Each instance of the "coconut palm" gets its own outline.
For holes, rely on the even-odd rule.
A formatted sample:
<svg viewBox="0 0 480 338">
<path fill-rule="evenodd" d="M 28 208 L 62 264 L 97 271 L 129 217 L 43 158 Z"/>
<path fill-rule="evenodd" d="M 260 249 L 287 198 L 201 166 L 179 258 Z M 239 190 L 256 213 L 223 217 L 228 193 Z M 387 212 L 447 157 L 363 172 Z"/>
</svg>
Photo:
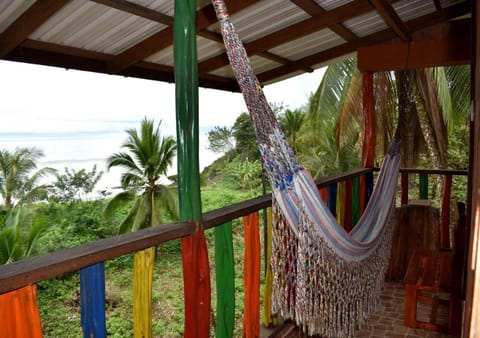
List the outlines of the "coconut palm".
<svg viewBox="0 0 480 338">
<path fill-rule="evenodd" d="M 151 227 L 162 223 L 162 207 L 166 207 L 173 215 L 178 216 L 175 189 L 161 183 L 173 161 L 176 154 L 176 141 L 172 136 L 161 137 L 160 132 L 161 120 L 155 128 L 153 121 L 145 118 L 141 123 L 140 130 L 130 129 L 126 131 L 128 137 L 121 146 L 125 151 L 113 154 L 108 160 L 108 168 L 120 167 L 126 171 L 121 176 L 121 186 L 124 191 L 116 195 L 108 204 L 105 211 L 107 216 L 111 216 L 116 209 L 128 202 L 133 201 L 133 205 L 125 218 L 121 222 L 119 228 L 120 233 Z M 155 259 L 155 248 L 153 247 L 135 253 L 134 258 L 133 299 L 134 337 L 152 337 L 151 321 L 152 313 L 152 297 L 153 267 Z"/>
<path fill-rule="evenodd" d="M 141 123 L 140 131 L 130 129 L 126 131 L 128 137 L 121 146 L 125 151 L 116 153 L 109 157 L 107 165 L 109 169 L 113 167 L 119 167 L 125 170 L 121 176 L 121 186 L 123 191 L 116 195 L 108 204 L 105 211 L 108 218 L 112 216 L 115 211 L 129 202 L 134 201 L 133 205 L 126 217 L 122 220 L 119 226 L 119 232 L 123 233 L 162 224 L 162 207 L 166 207 L 168 211 L 177 216 L 176 189 L 161 183 L 161 179 L 166 179 L 167 170 L 172 164 L 176 154 L 176 141 L 172 136 L 162 137 L 160 133 L 161 120 L 155 128 L 153 121 L 145 118 Z"/>
<path fill-rule="evenodd" d="M 292 110 L 286 109 L 284 113 L 280 114 L 278 118 L 281 127 L 285 134 L 288 139 L 290 145 L 295 152 L 297 151 L 297 147 L 298 137 L 302 126 L 305 120 L 306 114 L 305 112 L 299 109 Z"/>
<path fill-rule="evenodd" d="M 386 151 L 393 135 L 395 122 L 400 114 L 400 132 L 404 141 L 402 143 L 403 165 L 409 167 L 417 166 L 420 151 L 429 156 L 435 168 L 447 168 L 447 129 L 449 124 L 468 115 L 468 107 L 462 95 L 468 92 L 468 66 L 454 67 L 408 70 L 393 72 L 375 72 L 374 90 L 376 102 L 377 130 L 377 152 L 381 158 Z M 310 100 L 310 108 L 307 115 L 309 122 L 304 124 L 306 128 L 311 127 L 303 133 L 308 137 L 313 133 L 320 133 L 319 137 L 328 140 L 324 133 L 333 132 L 324 127 L 326 123 L 334 129 L 337 154 L 341 154 L 342 147 L 351 146 L 358 142 L 362 127 L 362 114 L 361 75 L 356 66 L 356 58 L 350 58 L 328 67 L 317 91 Z M 332 162 L 330 158 L 326 161 Z"/>
<path fill-rule="evenodd" d="M 45 184 L 40 184 L 39 181 L 44 176 L 55 172 L 55 170 L 50 168 L 44 168 L 37 170 L 37 162 L 43 155 L 42 151 L 35 148 L 16 148 L 13 152 L 5 149 L 0 150 L 0 195 L 4 204 L 0 226 L 0 264 L 4 264 L 9 263 L 32 256 L 38 253 L 38 246 L 39 240 L 43 235 L 48 227 L 46 223 L 40 224 L 33 224 L 33 212 L 25 204 L 41 199 L 46 198 L 49 186 Z"/>
<path fill-rule="evenodd" d="M 12 152 L 6 149 L 0 150 L 0 195 L 5 208 L 7 212 L 12 211 L 16 206 L 20 206 L 26 203 L 35 201 L 46 197 L 49 185 L 45 184 L 40 184 L 40 179 L 46 175 L 56 172 L 51 168 L 42 168 L 37 171 L 37 161 L 44 156 L 42 151 L 36 148 L 17 148 Z"/>
</svg>

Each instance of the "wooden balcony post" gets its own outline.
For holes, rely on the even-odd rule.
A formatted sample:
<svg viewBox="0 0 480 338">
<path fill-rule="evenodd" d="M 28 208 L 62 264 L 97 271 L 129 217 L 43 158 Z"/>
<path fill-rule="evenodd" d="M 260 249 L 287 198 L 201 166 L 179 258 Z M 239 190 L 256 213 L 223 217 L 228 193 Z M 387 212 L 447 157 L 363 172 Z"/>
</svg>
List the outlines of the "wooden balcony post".
<svg viewBox="0 0 480 338">
<path fill-rule="evenodd" d="M 37 288 L 36 283 L 32 285 L 28 285 L 16 290 L 11 291 L 0 295 L 0 330 L 2 338 L 17 338 L 21 337 L 38 338 L 43 338 L 40 316 L 37 301 Z"/>
<path fill-rule="evenodd" d="M 101 262 L 82 269 L 80 272 L 80 291 L 81 313 L 81 324 L 84 338 L 102 338 L 106 337 L 105 304 L 105 270 L 104 263 Z"/>
<path fill-rule="evenodd" d="M 363 72 L 362 83 L 363 122 L 362 157 L 362 166 L 365 168 L 372 168 L 375 163 L 376 131 L 376 124 L 375 103 L 373 78 L 374 73 L 369 71 Z M 363 211 L 370 197 L 373 187 L 373 174 L 368 175 L 360 178 L 360 196 L 359 200 L 360 216 Z"/>
<path fill-rule="evenodd" d="M 445 180 L 443 196 L 442 201 L 441 213 L 440 238 L 440 242 L 441 248 L 449 248 L 450 246 L 450 207 L 451 197 L 452 179 L 452 175 L 445 175 Z"/>
<path fill-rule="evenodd" d="M 364 117 L 363 124 L 362 161 L 362 167 L 373 167 L 375 158 L 376 134 L 375 100 L 374 96 L 373 79 L 373 72 L 365 71 L 363 74 L 362 82 L 363 116 Z"/>
<path fill-rule="evenodd" d="M 232 220 L 222 225 L 214 228 L 215 242 L 215 260 L 216 278 L 217 300 L 217 309 L 216 337 L 233 337 L 234 324 L 235 318 L 235 296 L 234 273 L 234 258 L 232 232 Z"/>
<path fill-rule="evenodd" d="M 260 335 L 259 321 L 260 323 L 260 249 L 259 226 L 259 220 L 258 213 L 254 213 L 243 217 L 245 239 L 244 272 L 245 309 L 244 307 L 244 338 L 258 338 Z"/>
<path fill-rule="evenodd" d="M 210 274 L 206 243 L 201 223 L 202 219 L 200 189 L 199 158 L 198 80 L 198 72 L 196 40 L 196 0 L 176 0 L 174 12 L 174 65 L 176 96 L 177 148 L 180 218 L 185 221 L 190 221 L 197 225 L 194 235 L 182 238 L 182 257 L 184 282 L 185 324 L 184 337 L 209 337 L 211 312 L 210 303 L 211 294 L 210 287 Z"/>
<path fill-rule="evenodd" d="M 426 200 L 429 198 L 428 195 L 428 175 L 423 173 L 422 173 L 420 174 L 419 175 L 419 199 L 422 199 Z"/>
<path fill-rule="evenodd" d="M 409 198 L 409 176 L 408 172 L 402 172 L 401 175 L 401 205 L 405 205 L 408 204 Z"/>
</svg>

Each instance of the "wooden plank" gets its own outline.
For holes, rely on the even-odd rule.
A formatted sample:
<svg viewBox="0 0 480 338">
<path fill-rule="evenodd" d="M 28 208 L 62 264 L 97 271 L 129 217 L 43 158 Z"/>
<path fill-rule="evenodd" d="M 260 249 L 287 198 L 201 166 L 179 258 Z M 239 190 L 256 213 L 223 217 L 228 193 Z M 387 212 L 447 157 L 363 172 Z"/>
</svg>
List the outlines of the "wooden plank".
<svg viewBox="0 0 480 338">
<path fill-rule="evenodd" d="M 34 338 L 43 338 L 41 320 L 37 300 L 37 285 L 29 285 L 22 288 L 0 295 L 0 320 L 1 334 L 2 338 L 19 338 L 23 337 Z"/>
<path fill-rule="evenodd" d="M 216 282 L 217 297 L 216 316 L 216 333 L 217 337 L 233 337 L 235 317 L 235 285 L 234 281 L 235 277 L 234 264 L 233 241 L 232 236 L 232 222 L 230 221 L 220 226 L 214 228 L 215 243 L 215 260 Z"/>
<path fill-rule="evenodd" d="M 259 223 L 258 213 L 253 213 L 243 217 L 245 245 L 244 252 L 244 284 L 245 296 L 244 317 L 243 321 L 244 325 L 243 336 L 246 338 L 256 338 L 260 336 L 260 329 L 259 325 L 260 321 L 260 250 Z"/>
<path fill-rule="evenodd" d="M 470 41 L 468 36 L 464 37 L 447 40 L 419 41 L 412 44 L 403 43 L 378 45 L 366 47 L 362 47 L 358 49 L 358 68 L 363 71 L 385 71 L 447 66 L 466 64 L 470 63 L 471 56 L 470 49 Z"/>
<path fill-rule="evenodd" d="M 81 324 L 84 338 L 97 338 L 106 337 L 105 302 L 105 267 L 103 262 L 81 269 L 80 272 L 80 295 L 81 317 Z"/>
<path fill-rule="evenodd" d="M 62 250 L 52 253 L 5 265 L 0 266 L 0 293 L 2 293 L 19 288 L 26 285 L 58 276 L 75 271 L 90 265 L 101 262 L 156 245 L 174 239 L 183 237 L 191 234 L 194 230 L 194 225 L 186 222 L 178 222 L 169 224 L 161 225 L 97 241 L 72 248 Z"/>
<path fill-rule="evenodd" d="M 470 144 L 470 156 L 469 169 L 471 173 L 468 184 L 469 189 L 467 209 L 469 213 L 467 220 L 470 225 L 470 236 L 467 250 L 468 254 L 466 295 L 464 329 L 464 337 L 476 337 L 480 332 L 480 296 L 480 213 L 478 212 L 480 208 L 480 176 L 472 173 L 480 173 L 480 33 L 480 4 L 476 1 L 472 1 L 471 7 L 472 19 L 472 47 L 471 84 L 471 105 L 472 109 L 471 113 Z"/>
</svg>

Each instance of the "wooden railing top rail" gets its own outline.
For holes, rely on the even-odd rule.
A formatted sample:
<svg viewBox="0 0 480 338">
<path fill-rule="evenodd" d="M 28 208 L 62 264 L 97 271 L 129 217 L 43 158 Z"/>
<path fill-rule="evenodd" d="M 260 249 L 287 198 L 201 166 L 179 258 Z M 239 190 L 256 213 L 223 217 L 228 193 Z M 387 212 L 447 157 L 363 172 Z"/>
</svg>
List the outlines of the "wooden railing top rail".
<svg viewBox="0 0 480 338">
<path fill-rule="evenodd" d="M 467 170 L 463 170 L 441 169 L 430 169 L 410 168 L 401 168 L 400 171 L 402 173 L 426 174 L 429 175 L 444 175 L 461 176 L 465 176 L 469 175 Z"/>
<path fill-rule="evenodd" d="M 79 246 L 24 260 L 14 263 L 0 266 L 0 293 L 4 293 L 26 285 L 48 279 L 81 269 L 87 266 L 160 244 L 167 241 L 184 237 L 192 234 L 195 230 L 195 225 L 188 222 L 175 222 L 141 230 L 136 232 L 120 235 L 96 241 Z M 202 225 L 205 230 L 222 224 L 228 221 L 241 217 L 270 206 L 272 198 L 270 194 L 204 213 Z M 373 168 L 363 168 L 354 170 L 317 181 L 318 187 L 324 187 L 330 184 L 372 172 Z M 457 175 L 465 175 L 466 171 L 454 171 L 420 170 L 430 174 L 447 173 Z M 420 169 L 412 169 L 417 173 Z"/>
</svg>

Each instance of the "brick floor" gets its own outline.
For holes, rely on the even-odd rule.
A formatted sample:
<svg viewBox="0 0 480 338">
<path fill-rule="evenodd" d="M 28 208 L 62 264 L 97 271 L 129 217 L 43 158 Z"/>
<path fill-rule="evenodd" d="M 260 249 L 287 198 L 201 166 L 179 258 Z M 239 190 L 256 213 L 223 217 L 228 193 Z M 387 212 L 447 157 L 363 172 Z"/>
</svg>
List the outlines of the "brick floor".
<svg viewBox="0 0 480 338">
<path fill-rule="evenodd" d="M 356 338 L 452 338 L 453 336 L 432 331 L 409 328 L 404 326 L 404 317 L 403 313 L 404 309 L 404 290 L 403 283 L 386 283 L 377 309 L 371 318 L 369 323 L 357 331 Z M 273 334 L 274 330 L 262 329 L 261 337 L 279 337 L 292 338 L 305 336 L 295 330 L 289 330 L 288 328 L 281 331 L 277 329 L 277 334 Z M 417 318 L 423 320 L 428 320 L 428 311 L 419 305 Z M 446 310 L 442 316 L 446 317 Z"/>
<path fill-rule="evenodd" d="M 382 293 L 380 302 L 375 313 L 372 316 L 370 323 L 357 332 L 356 338 L 375 338 L 379 337 L 392 338 L 442 338 L 450 338 L 454 336 L 426 330 L 416 329 L 405 327 L 403 323 L 404 319 L 404 290 L 403 283 L 386 283 Z M 428 321 L 428 309 L 419 305 L 417 318 L 423 320 Z M 439 319 L 440 322 L 446 322 L 447 309 L 445 308 Z"/>
</svg>

